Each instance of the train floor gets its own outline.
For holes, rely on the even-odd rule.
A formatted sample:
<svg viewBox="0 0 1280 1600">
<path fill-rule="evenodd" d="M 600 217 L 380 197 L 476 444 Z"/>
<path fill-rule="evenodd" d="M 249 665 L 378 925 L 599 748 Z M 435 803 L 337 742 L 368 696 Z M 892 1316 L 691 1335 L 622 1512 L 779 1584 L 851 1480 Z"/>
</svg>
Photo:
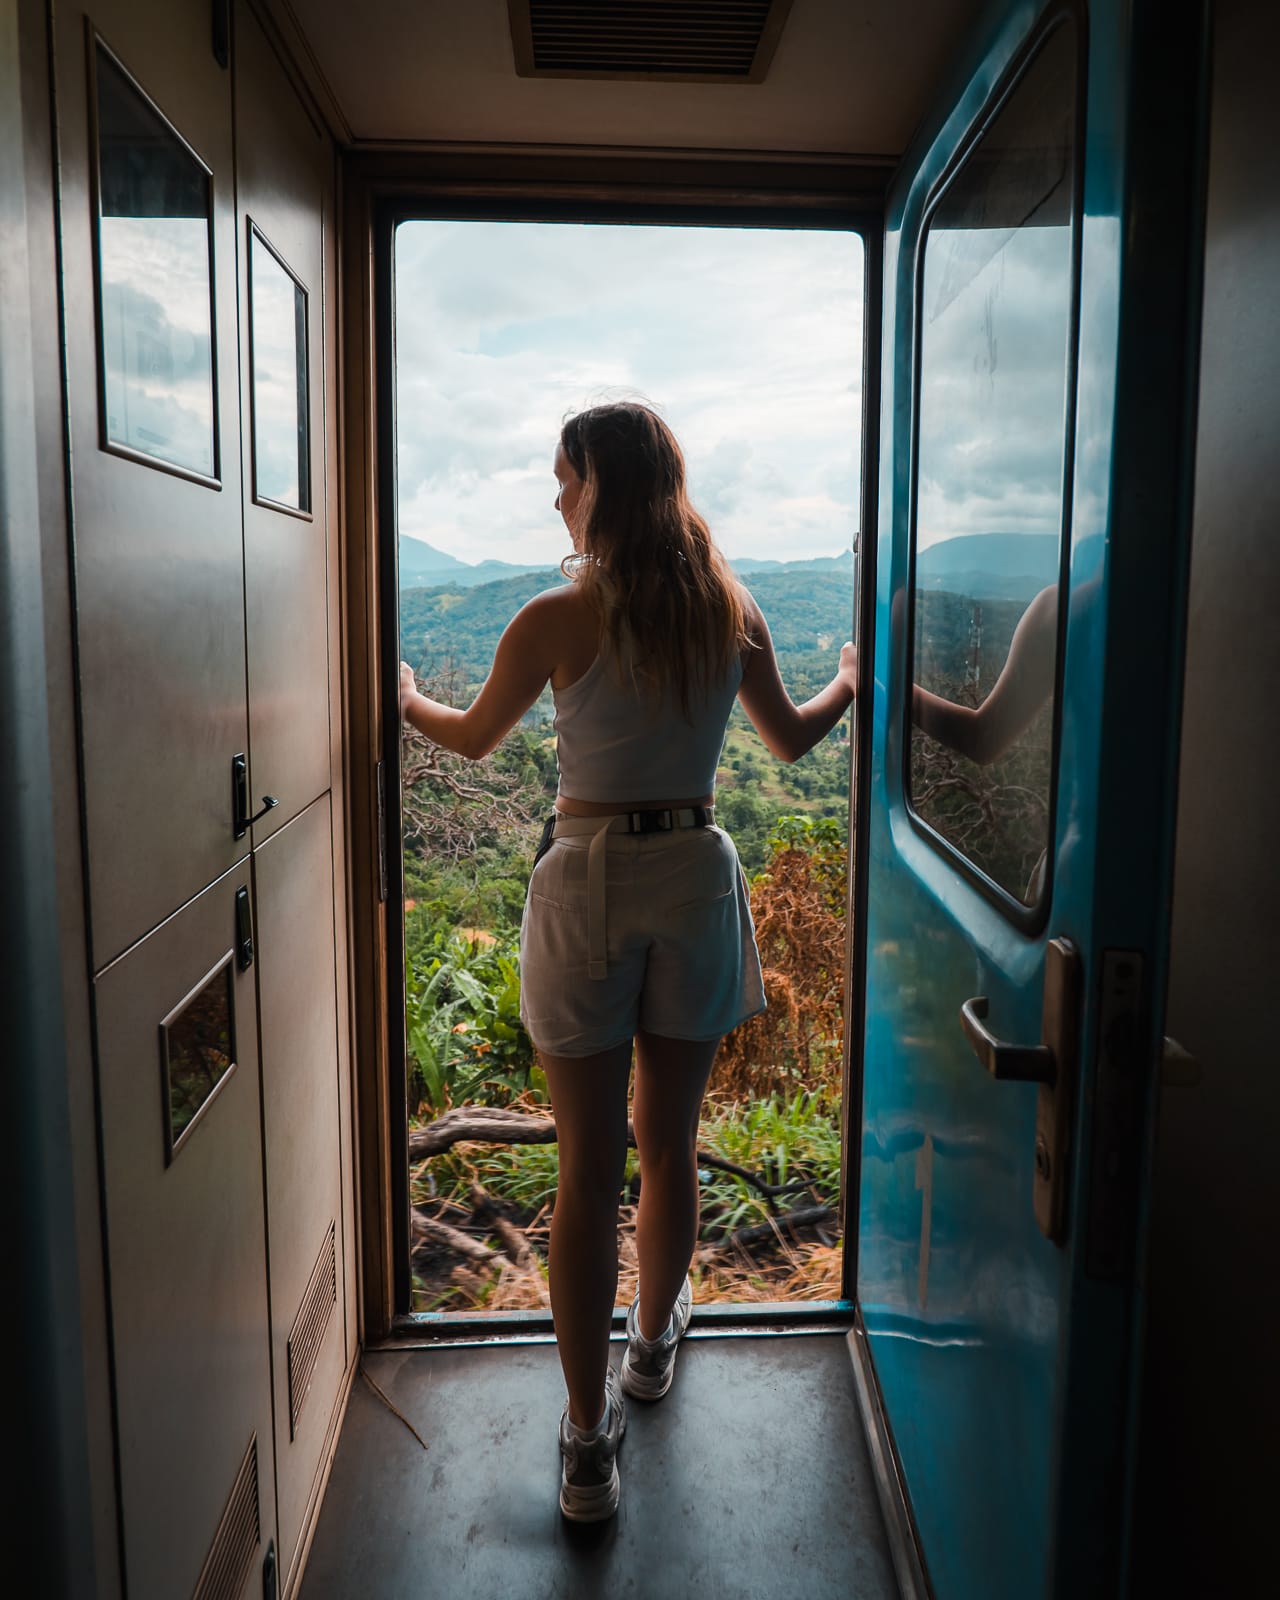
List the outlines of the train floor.
<svg viewBox="0 0 1280 1600">
<path fill-rule="evenodd" d="M 619 1454 L 623 1493 L 617 1517 L 601 1525 L 567 1524 L 560 1515 L 557 1428 L 565 1391 L 553 1342 L 459 1345 L 365 1353 L 363 1367 L 404 1421 L 357 1375 L 300 1591 L 300 1600 L 537 1600 L 627 1597 L 641 1600 L 887 1600 L 898 1595 L 843 1335 L 830 1331 L 774 1333 L 701 1331 L 695 1327 L 682 1345 L 672 1390 L 657 1404 L 628 1403 L 627 1432 Z"/>
</svg>

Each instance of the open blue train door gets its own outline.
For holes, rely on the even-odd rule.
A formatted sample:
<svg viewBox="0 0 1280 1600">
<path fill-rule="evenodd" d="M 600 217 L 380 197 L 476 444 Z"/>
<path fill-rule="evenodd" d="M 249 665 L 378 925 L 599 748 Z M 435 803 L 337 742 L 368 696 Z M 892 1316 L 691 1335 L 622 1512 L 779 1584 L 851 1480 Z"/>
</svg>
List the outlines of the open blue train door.
<svg viewBox="0 0 1280 1600">
<path fill-rule="evenodd" d="M 1147 1168 L 1161 1053 L 1193 439 L 1206 63 L 1203 6 L 1172 0 L 1098 0 L 1090 7 L 1006 2 L 994 10 L 900 171 L 887 208 L 874 661 L 864 665 L 872 753 L 866 777 L 864 1045 L 855 1352 L 861 1394 L 883 1473 L 904 1588 L 951 1600 L 1079 1600 L 1118 1593 L 1124 1584 Z"/>
</svg>

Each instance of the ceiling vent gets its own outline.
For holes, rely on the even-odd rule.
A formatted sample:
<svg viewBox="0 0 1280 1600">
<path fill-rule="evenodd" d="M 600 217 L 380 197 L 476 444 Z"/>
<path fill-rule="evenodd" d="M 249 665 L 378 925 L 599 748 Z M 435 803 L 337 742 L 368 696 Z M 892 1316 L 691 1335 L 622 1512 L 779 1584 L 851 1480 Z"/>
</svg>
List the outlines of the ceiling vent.
<svg viewBox="0 0 1280 1600">
<path fill-rule="evenodd" d="M 792 0 L 508 0 L 517 75 L 528 77 L 669 80 L 673 81 L 758 83 L 764 80 Z"/>
</svg>

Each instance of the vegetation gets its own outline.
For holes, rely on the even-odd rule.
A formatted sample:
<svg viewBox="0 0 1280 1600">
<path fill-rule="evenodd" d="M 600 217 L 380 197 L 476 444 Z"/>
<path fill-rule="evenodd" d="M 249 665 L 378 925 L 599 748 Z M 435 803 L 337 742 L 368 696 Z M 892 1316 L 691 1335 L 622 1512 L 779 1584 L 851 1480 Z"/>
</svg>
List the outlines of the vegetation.
<svg viewBox="0 0 1280 1600">
<path fill-rule="evenodd" d="M 468 1133 L 413 1165 L 415 1302 L 423 1309 L 546 1306 L 545 1243 L 559 1174 L 545 1079 L 519 1020 L 519 921 L 540 825 L 554 799 L 557 772 L 548 693 L 487 761 L 476 767 L 409 733 L 405 741 L 404 841 L 410 1108 L 413 1139 L 463 1115 Z M 738 708 L 730 723 L 718 772 L 717 819 L 735 838 L 749 881 L 768 1007 L 729 1036 L 719 1054 L 699 1130 L 702 1236 L 693 1274 L 698 1299 L 836 1298 L 840 1292 L 839 1182 L 849 750 L 845 725 L 794 766 L 774 760 Z M 1046 830 L 1051 714 L 1046 708 L 1014 750 L 984 769 L 916 733 L 911 742 L 911 791 L 919 813 L 1018 895 L 1035 872 Z M 501 628 L 522 602 L 560 578 L 537 572 L 478 586 L 411 590 L 401 594 L 403 652 L 437 698 L 466 704 L 487 671 Z M 929 687 L 961 703 L 978 704 L 998 674 L 1024 603 L 929 591 L 916 618 L 918 675 Z M 849 575 L 781 572 L 754 575 L 750 583 L 768 617 L 784 679 L 798 701 L 828 682 L 852 612 Z M 620 1301 L 630 1301 L 636 1279 L 632 1225 L 639 1181 L 632 1151 L 622 1196 Z M 533 1143 L 509 1143 L 492 1121 L 503 1117 L 533 1124 Z"/>
<path fill-rule="evenodd" d="M 793 767 L 773 759 L 739 709 L 731 721 L 718 774 L 717 819 L 733 834 L 749 878 L 770 1009 L 735 1032 L 721 1052 L 700 1127 L 702 1235 L 695 1275 L 700 1300 L 839 1296 L 839 1111 L 849 746 L 844 727 Z M 518 926 L 540 825 L 554 799 L 557 772 L 548 693 L 487 761 L 475 766 L 407 733 L 404 764 L 406 999 L 411 1129 L 422 1130 L 461 1106 L 549 1116 L 546 1082 L 519 1018 Z M 415 1301 L 422 1310 L 545 1305 L 545 1244 L 559 1171 L 555 1142 L 512 1144 L 466 1139 L 413 1165 Z M 402 652 L 435 698 L 467 704 L 488 668 L 502 627 L 522 602 L 560 579 L 552 572 L 521 575 L 483 586 L 408 590 L 401 594 Z M 852 611 L 851 578 L 836 572 L 817 586 L 792 572 L 751 579 L 770 623 L 785 679 L 798 699 L 829 681 Z M 629 1233 L 640 1182 L 634 1151 L 630 1152 L 623 1195 L 621 1299 L 634 1293 L 634 1247 Z"/>
</svg>

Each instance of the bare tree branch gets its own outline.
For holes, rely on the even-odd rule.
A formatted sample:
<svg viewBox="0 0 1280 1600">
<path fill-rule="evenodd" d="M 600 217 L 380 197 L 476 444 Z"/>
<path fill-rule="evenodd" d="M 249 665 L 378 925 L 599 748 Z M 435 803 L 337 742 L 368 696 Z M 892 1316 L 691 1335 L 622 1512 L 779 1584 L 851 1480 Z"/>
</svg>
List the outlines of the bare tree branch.
<svg viewBox="0 0 1280 1600">
<path fill-rule="evenodd" d="M 540 790 L 499 765 L 497 756 L 518 743 L 513 731 L 487 759 L 474 763 L 432 741 L 408 725 L 403 732 L 402 810 L 405 840 L 418 842 L 427 853 L 453 860 L 467 859 L 479 848 L 516 829 L 528 827 L 546 804 Z M 452 706 L 467 697 L 465 678 L 450 667 L 419 682 L 419 687 L 426 696 Z"/>
<path fill-rule="evenodd" d="M 461 1142 L 508 1144 L 541 1144 L 557 1142 L 554 1118 L 529 1115 L 508 1109 L 484 1106 L 461 1106 L 448 1111 L 423 1128 L 411 1130 L 409 1136 L 409 1159 L 415 1162 L 440 1154 Z M 808 1187 L 802 1179 L 780 1185 L 770 1184 L 747 1169 L 700 1148 L 695 1154 L 698 1166 L 726 1172 L 740 1178 L 764 1196 L 771 1210 L 776 1210 L 775 1197 Z M 633 1122 L 627 1121 L 627 1145 L 633 1149 L 636 1145 Z"/>
<path fill-rule="evenodd" d="M 796 1230 L 807 1227 L 816 1227 L 838 1220 L 837 1212 L 831 1207 L 811 1204 L 770 1218 L 764 1222 L 742 1226 L 720 1238 L 709 1242 L 700 1249 L 700 1256 L 705 1259 L 775 1239 L 781 1239 L 784 1231 L 793 1234 Z"/>
</svg>

